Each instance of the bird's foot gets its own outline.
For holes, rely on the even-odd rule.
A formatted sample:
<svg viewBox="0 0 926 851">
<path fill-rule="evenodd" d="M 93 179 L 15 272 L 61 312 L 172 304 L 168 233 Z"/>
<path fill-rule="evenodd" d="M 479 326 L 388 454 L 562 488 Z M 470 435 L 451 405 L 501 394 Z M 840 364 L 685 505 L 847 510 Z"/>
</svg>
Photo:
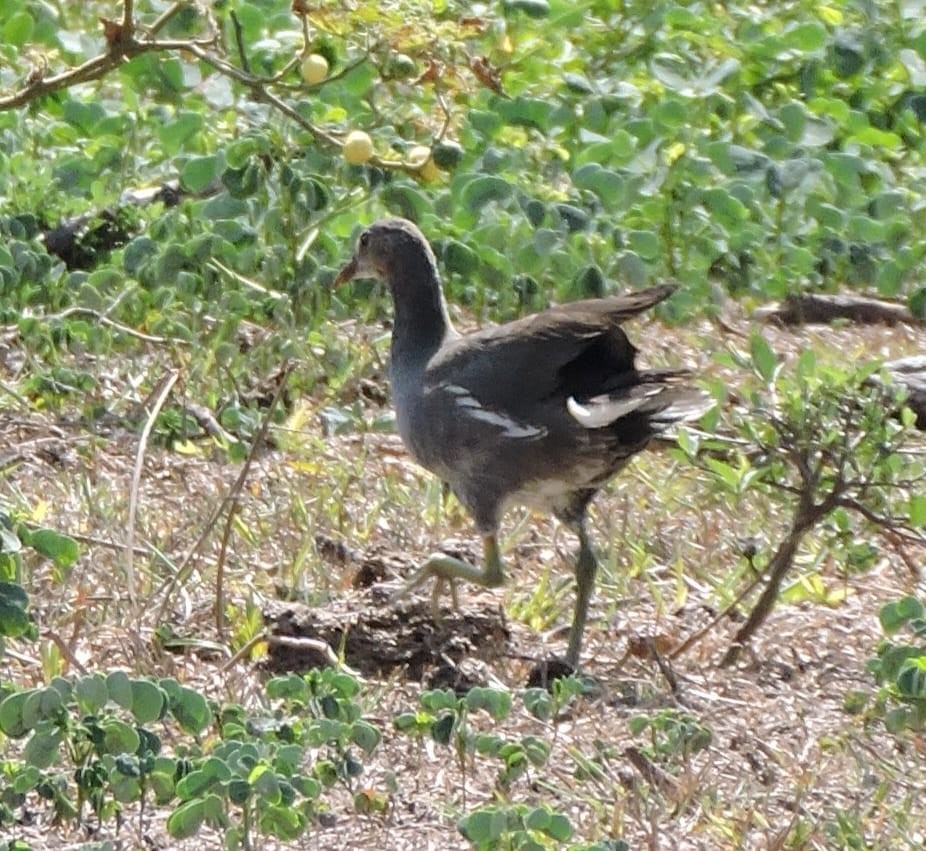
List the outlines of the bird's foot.
<svg viewBox="0 0 926 851">
<path fill-rule="evenodd" d="M 459 602 L 456 584 L 456 579 L 462 579 L 484 587 L 495 587 L 503 583 L 504 577 L 499 567 L 490 561 L 483 570 L 459 559 L 444 553 L 434 553 L 425 560 L 400 590 L 393 595 L 389 603 L 394 605 L 405 598 L 408 594 L 431 578 L 436 579 L 431 595 L 431 607 L 435 620 L 440 620 L 439 601 L 445 585 L 449 584 L 454 607 L 459 611 Z"/>
</svg>

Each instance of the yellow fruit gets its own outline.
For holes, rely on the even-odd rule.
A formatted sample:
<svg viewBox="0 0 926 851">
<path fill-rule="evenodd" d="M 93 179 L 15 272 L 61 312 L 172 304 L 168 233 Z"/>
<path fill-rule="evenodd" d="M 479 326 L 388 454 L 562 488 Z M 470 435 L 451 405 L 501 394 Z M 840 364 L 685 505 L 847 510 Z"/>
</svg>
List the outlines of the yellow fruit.
<svg viewBox="0 0 926 851">
<path fill-rule="evenodd" d="M 328 63 L 324 56 L 317 54 L 311 54 L 304 59 L 301 65 L 301 75 L 304 81 L 311 85 L 317 84 L 327 77 L 329 69 Z"/>
<path fill-rule="evenodd" d="M 344 159 L 348 164 L 357 165 L 365 163 L 372 157 L 374 148 L 371 138 L 366 132 L 359 130 L 354 130 L 349 133 L 345 139 L 342 151 Z"/>
<path fill-rule="evenodd" d="M 426 146 L 415 146 L 409 151 L 407 161 L 410 167 L 416 171 L 421 179 L 427 182 L 432 181 L 438 177 L 439 173 L 438 168 L 433 159 L 431 148 Z"/>
</svg>

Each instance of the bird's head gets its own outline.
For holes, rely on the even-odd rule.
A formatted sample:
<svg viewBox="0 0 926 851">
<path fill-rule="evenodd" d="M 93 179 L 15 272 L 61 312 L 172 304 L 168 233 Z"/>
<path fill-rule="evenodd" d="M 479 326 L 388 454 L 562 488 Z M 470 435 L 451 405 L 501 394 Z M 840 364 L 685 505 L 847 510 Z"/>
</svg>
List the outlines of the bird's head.
<svg viewBox="0 0 926 851">
<path fill-rule="evenodd" d="M 395 218 L 376 222 L 365 229 L 358 238 L 353 256 L 336 277 L 334 285 L 339 286 L 357 278 L 375 277 L 385 281 L 391 286 L 410 270 L 425 264 L 436 270 L 436 261 L 427 241 L 415 224 L 405 219 Z"/>
</svg>

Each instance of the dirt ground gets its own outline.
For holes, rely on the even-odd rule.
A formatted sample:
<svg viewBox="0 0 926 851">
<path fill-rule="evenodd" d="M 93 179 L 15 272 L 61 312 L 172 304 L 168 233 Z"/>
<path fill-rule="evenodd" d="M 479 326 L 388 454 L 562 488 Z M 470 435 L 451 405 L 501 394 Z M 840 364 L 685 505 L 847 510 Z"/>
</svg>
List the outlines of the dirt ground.
<svg viewBox="0 0 926 851">
<path fill-rule="evenodd" d="M 461 589 L 462 612 L 426 629 L 436 638 L 419 665 L 363 669 L 366 717 L 384 732 L 383 743 L 365 763 L 363 786 L 390 795 L 385 814 L 357 815 L 348 793 L 326 797 L 332 808 L 302 840 L 283 847 L 313 849 L 466 849 L 455 825 L 463 813 L 500 800 L 548 804 L 571 819 L 575 842 L 624 838 L 632 849 L 921 848 L 926 840 L 926 743 L 914 736 L 900 741 L 843 708 L 847 692 L 874 690 L 865 666 L 880 638 L 876 612 L 885 601 L 926 590 L 914 571 L 924 553 L 898 550 L 879 538 L 880 557 L 873 571 L 851 577 L 822 555 L 822 575 L 845 592 L 840 604 L 779 605 L 739 665 L 719 666 L 736 624 L 726 617 L 677 659 L 664 652 L 703 627 L 719 608 L 729 576 L 743 576 L 739 538 L 773 533 L 780 518 L 764 516 L 762 504 L 734 516 L 675 462 L 657 453 L 640 458 L 596 503 L 593 535 L 604 556 L 583 656 L 590 689 L 553 722 L 540 722 L 519 708 L 501 725 L 474 714 L 472 725 L 515 738 L 532 734 L 553 743 L 549 762 L 501 789 L 497 761 L 471 756 L 462 765 L 446 747 L 397 733 L 391 723 L 396 713 L 416 710 L 423 685 L 451 685 L 448 676 L 521 690 L 534 664 L 563 652 L 572 602 L 568 577 L 574 542 L 548 519 L 512 515 L 506 527 L 510 582 L 499 591 Z M 184 561 L 242 469 L 207 450 L 186 455 L 148 444 L 137 485 L 132 485 L 140 441 L 137 432 L 25 409 L 9 397 L 0 416 L 0 501 L 79 539 L 83 555 L 66 577 L 38 562 L 26 581 L 43 634 L 37 646 L 12 644 L 4 674 L 24 687 L 41 681 L 51 645 L 58 649 L 62 674 L 120 667 L 139 673 L 178 677 L 219 700 L 258 701 L 267 661 L 245 658 L 229 663 L 230 652 L 168 654 L 152 640 L 154 627 L 167 622 L 181 635 L 238 646 L 250 636 L 243 625 L 254 612 L 335 610 L 362 623 L 383 608 L 363 575 L 394 588 L 421 558 L 452 536 L 454 545 L 473 553 L 474 544 L 460 510 L 442 506 L 438 488 L 407 459 L 395 437 L 378 434 L 330 436 L 310 411 L 297 438 L 257 455 L 241 494 L 240 512 L 225 559 L 229 636 L 218 634 L 213 614 L 221 522 L 195 557 Z M 918 354 L 918 332 L 900 327 L 765 331 L 775 350 L 790 355 L 807 345 L 855 358 Z M 711 371 L 711 347 L 748 346 L 746 323 L 734 316 L 722 333 L 714 325 L 667 332 L 656 324 L 634 326 L 632 337 L 651 363 L 689 362 Z M 631 734 L 628 719 L 669 708 L 692 716 L 712 733 L 708 748 L 660 767 L 639 756 L 646 739 Z M 134 825 L 92 836 L 38 822 L 15 832 L 38 848 L 76 848 L 89 841 L 111 841 L 113 848 L 219 848 L 216 836 L 176 843 L 166 837 L 156 812 L 140 833 Z M 396 643 L 408 635 L 412 618 L 429 621 L 424 603 L 395 617 Z M 128 503 L 134 487 L 138 506 L 131 563 L 128 554 Z M 169 571 L 186 562 L 191 572 L 179 589 L 169 591 Z M 543 614 L 537 592 L 549 587 L 556 600 L 554 613 Z M 132 602 L 125 581 L 130 568 L 138 590 Z"/>
</svg>

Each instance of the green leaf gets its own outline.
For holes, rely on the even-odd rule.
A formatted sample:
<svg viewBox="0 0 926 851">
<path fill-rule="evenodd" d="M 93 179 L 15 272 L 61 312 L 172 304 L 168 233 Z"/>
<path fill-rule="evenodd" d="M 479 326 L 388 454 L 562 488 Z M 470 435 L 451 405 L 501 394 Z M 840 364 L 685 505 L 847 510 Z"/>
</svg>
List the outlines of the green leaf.
<svg viewBox="0 0 926 851">
<path fill-rule="evenodd" d="M 170 710 L 180 726 L 188 733 L 198 734 L 204 731 L 212 722 L 212 714 L 206 699 L 202 694 L 188 687 L 181 687 L 176 696 L 170 698 Z"/>
<path fill-rule="evenodd" d="M 495 98 L 492 104 L 495 110 L 505 123 L 512 126 L 521 126 L 530 127 L 542 131 L 550 130 L 551 118 L 554 113 L 554 106 L 549 100 L 519 96 L 513 99 Z"/>
<path fill-rule="evenodd" d="M 602 298 L 605 294 L 606 281 L 600 268 L 596 265 L 592 264 L 583 268 L 576 276 L 574 283 L 574 289 L 579 298 Z"/>
<path fill-rule="evenodd" d="M 279 804 L 281 797 L 279 779 L 270 767 L 266 765 L 257 765 L 247 779 L 256 794 L 269 804 Z"/>
<path fill-rule="evenodd" d="M 200 770 L 195 770 L 186 775 L 177 782 L 176 787 L 176 791 L 179 798 L 184 799 L 195 799 L 213 786 L 217 782 L 216 778 L 204 771 Z"/>
<path fill-rule="evenodd" d="M 52 529 L 41 528 L 36 530 L 29 531 L 25 536 L 27 544 L 43 555 L 53 560 L 58 567 L 65 568 L 71 566 L 79 558 L 79 546 L 75 540 Z"/>
<path fill-rule="evenodd" d="M 908 304 L 909 308 L 914 315 L 919 318 L 926 318 L 926 287 L 920 287 L 910 294 Z"/>
<path fill-rule="evenodd" d="M 41 770 L 47 769 L 58 761 L 60 746 L 64 739 L 64 732 L 56 727 L 47 727 L 43 725 L 41 729 L 36 729 L 23 750 L 23 758 L 26 763 Z"/>
<path fill-rule="evenodd" d="M 757 331 L 751 335 L 750 341 L 751 363 L 758 376 L 768 383 L 773 383 L 779 364 L 777 357 L 766 340 Z"/>
<path fill-rule="evenodd" d="M 910 496 L 909 509 L 909 521 L 911 526 L 918 527 L 926 525 L 926 495 L 920 494 L 914 494 Z"/>
<path fill-rule="evenodd" d="M 545 832 L 550 824 L 551 818 L 551 813 L 546 807 L 537 807 L 528 812 L 523 822 L 527 828 L 532 830 Z"/>
<path fill-rule="evenodd" d="M 879 618 L 882 628 L 887 635 L 893 635 L 911 620 L 924 617 L 924 607 L 916 597 L 906 596 L 897 601 L 890 602 L 884 605 L 879 614 Z"/>
<path fill-rule="evenodd" d="M 183 166 L 180 173 L 180 181 L 183 187 L 194 193 L 202 191 L 213 181 L 220 177 L 225 168 L 224 155 L 219 154 L 207 156 L 189 158 Z"/>
<path fill-rule="evenodd" d="M 459 831 L 464 837 L 480 847 L 494 847 L 493 843 L 497 842 L 506 831 L 508 823 L 507 814 L 496 807 L 487 807 L 476 811 L 460 819 L 457 825 Z"/>
<path fill-rule="evenodd" d="M 20 586 L 14 583 L 0 582 L 0 635 L 14 637 L 24 634 L 29 630 L 31 623 L 27 610 L 28 597 Z"/>
<path fill-rule="evenodd" d="M 140 742 L 139 734 L 133 727 L 117 718 L 110 717 L 101 720 L 100 725 L 104 733 L 103 746 L 104 751 L 109 754 L 134 753 L 138 750 Z"/>
<path fill-rule="evenodd" d="M 683 6 L 671 6 L 665 13 L 664 21 L 666 25 L 674 29 L 686 30 L 695 32 L 699 32 L 703 25 L 702 20 L 695 15 L 693 11 Z"/>
<path fill-rule="evenodd" d="M 687 104 L 678 98 L 666 97 L 657 103 L 651 114 L 657 123 L 668 130 L 676 130 L 688 121 L 689 111 Z"/>
<path fill-rule="evenodd" d="M 354 66 L 343 77 L 340 82 L 346 92 L 356 98 L 365 97 L 373 85 L 379 78 L 376 68 L 369 61 Z"/>
<path fill-rule="evenodd" d="M 431 198 L 415 186 L 407 183 L 401 183 L 395 182 L 384 188 L 380 197 L 387 210 L 392 213 L 419 223 L 427 215 L 433 212 L 433 204 Z"/>
<path fill-rule="evenodd" d="M 627 181 L 622 175 L 615 171 L 606 168 L 595 162 L 590 162 L 579 167 L 572 175 L 573 184 L 578 188 L 588 190 L 596 194 L 602 202 L 611 207 L 618 205 L 624 196 L 624 189 Z"/>
<path fill-rule="evenodd" d="M 194 111 L 181 111 L 173 121 L 160 125 L 157 132 L 167 155 L 175 155 L 185 146 L 187 142 L 199 136 L 204 126 L 204 115 Z"/>
<path fill-rule="evenodd" d="M 438 744 L 449 744 L 454 727 L 455 719 L 452 714 L 447 714 L 436 720 L 431 726 L 430 735 Z"/>
<path fill-rule="evenodd" d="M 505 179 L 492 175 L 478 176 L 466 183 L 461 192 L 461 200 L 464 207 L 471 212 L 476 213 L 489 203 L 493 201 L 505 201 L 512 195 L 514 187 Z"/>
<path fill-rule="evenodd" d="M 252 155 L 262 152 L 266 147 L 266 145 L 261 144 L 258 139 L 252 136 L 248 136 L 234 141 L 226 148 L 226 160 L 229 168 L 234 169 L 243 169 L 248 163 Z"/>
<path fill-rule="evenodd" d="M 304 814 L 291 807 L 283 805 L 272 805 L 259 809 L 259 822 L 261 831 L 285 841 L 295 840 L 305 832 L 307 822 Z"/>
<path fill-rule="evenodd" d="M 166 824 L 168 833 L 174 838 L 181 839 L 192 837 L 198 832 L 203 823 L 205 815 L 205 808 L 203 799 L 197 798 L 181 804 L 168 818 Z"/>
<path fill-rule="evenodd" d="M 527 688 L 522 695 L 522 700 L 527 711 L 536 718 L 542 721 L 548 720 L 552 716 L 553 708 L 553 699 L 548 690 L 544 688 Z"/>
<path fill-rule="evenodd" d="M 788 29 L 781 36 L 782 45 L 787 49 L 793 49 L 805 52 L 811 52 L 819 50 L 827 44 L 828 34 L 824 26 L 816 22 L 801 23 Z"/>
<path fill-rule="evenodd" d="M 351 726 L 350 735 L 351 740 L 356 744 L 368 755 L 373 752 L 381 740 L 381 733 L 376 727 L 366 721 L 358 720 Z"/>
<path fill-rule="evenodd" d="M 465 699 L 467 707 L 470 711 L 485 710 L 494 720 L 498 721 L 507 718 L 511 711 L 512 701 L 510 692 L 504 690 L 484 687 L 474 687 L 467 692 Z"/>
<path fill-rule="evenodd" d="M 624 251 L 617 257 L 617 277 L 634 287 L 641 287 L 648 283 L 650 274 L 646 264 L 640 256 L 635 251 Z"/>
<path fill-rule="evenodd" d="M 30 13 L 24 10 L 12 14 L 0 30 L 0 43 L 5 43 L 19 48 L 31 40 L 35 27 L 35 21 Z"/>
<path fill-rule="evenodd" d="M 113 798 L 120 803 L 131 803 L 141 800 L 141 786 L 139 778 L 121 775 L 110 780 Z"/>
<path fill-rule="evenodd" d="M 535 736 L 527 735 L 522 738 L 521 744 L 528 759 L 535 768 L 542 768 L 547 764 L 551 750 L 551 745 L 545 740 Z"/>
<path fill-rule="evenodd" d="M 146 724 L 159 719 L 162 715 L 166 701 L 164 693 L 157 685 L 149 680 L 137 679 L 131 681 L 132 698 L 131 711 L 137 723 Z"/>
<path fill-rule="evenodd" d="M 126 709 L 131 709 L 133 697 L 130 679 L 124 671 L 112 671 L 106 677 L 106 686 L 109 694 L 109 698 L 122 707 Z"/>
<path fill-rule="evenodd" d="M 228 784 L 227 789 L 228 799 L 234 804 L 239 806 L 244 804 L 249 800 L 251 789 L 250 783 L 246 780 L 241 778 L 233 778 Z"/>
<path fill-rule="evenodd" d="M 277 676 L 270 679 L 265 686 L 265 690 L 268 697 L 273 700 L 295 700 L 305 702 L 309 697 L 309 691 L 305 679 L 294 674 L 282 676 Z"/>
<path fill-rule="evenodd" d="M 659 236 L 651 231 L 645 230 L 633 230 L 628 232 L 626 236 L 629 247 L 643 259 L 649 261 L 657 260 L 662 254 L 662 245 Z"/>
<path fill-rule="evenodd" d="M 727 227 L 735 228 L 748 219 L 749 211 L 741 201 L 725 189 L 717 188 L 703 190 L 701 197 L 704 207 L 718 220 Z"/>
<path fill-rule="evenodd" d="M 0 731 L 11 738 L 20 738 L 26 735 L 31 729 L 31 724 L 27 723 L 24 717 L 25 703 L 36 690 L 30 689 L 12 693 L 0 702 Z"/>
<path fill-rule="evenodd" d="M 572 825 L 567 817 L 558 813 L 552 813 L 548 824 L 543 832 L 558 842 L 566 842 L 572 837 L 573 833 Z"/>
<path fill-rule="evenodd" d="M 148 784 L 154 795 L 156 803 L 160 806 L 164 806 L 170 802 L 175 796 L 175 776 L 173 771 L 170 772 L 155 770 L 148 775 Z"/>
<path fill-rule="evenodd" d="M 86 102 L 68 98 L 63 104 L 62 113 L 65 120 L 86 135 L 94 135 L 94 129 L 106 116 L 105 110 L 101 104 L 94 102 Z"/>
<path fill-rule="evenodd" d="M 896 680 L 897 687 L 904 698 L 912 700 L 926 700 L 926 650 L 922 656 L 908 659 L 901 668 Z"/>
<path fill-rule="evenodd" d="M 563 75 L 563 80 L 567 87 L 572 93 L 582 95 L 590 95 L 594 94 L 594 88 L 586 77 L 582 75 L 566 71 Z"/>
<path fill-rule="evenodd" d="M 442 710 L 451 710 L 455 711 L 458 707 L 459 699 L 455 693 L 449 689 L 432 689 L 421 694 L 419 699 L 423 708 L 431 712 L 436 712 Z"/>
<path fill-rule="evenodd" d="M 442 254 L 444 265 L 448 273 L 467 276 L 475 272 L 479 265 L 479 256 L 467 246 L 456 240 L 449 240 L 444 246 Z"/>
<path fill-rule="evenodd" d="M 809 348 L 805 348 L 801 352 L 798 358 L 796 373 L 798 377 L 805 381 L 815 374 L 816 370 L 816 356 L 813 350 Z"/>
</svg>

